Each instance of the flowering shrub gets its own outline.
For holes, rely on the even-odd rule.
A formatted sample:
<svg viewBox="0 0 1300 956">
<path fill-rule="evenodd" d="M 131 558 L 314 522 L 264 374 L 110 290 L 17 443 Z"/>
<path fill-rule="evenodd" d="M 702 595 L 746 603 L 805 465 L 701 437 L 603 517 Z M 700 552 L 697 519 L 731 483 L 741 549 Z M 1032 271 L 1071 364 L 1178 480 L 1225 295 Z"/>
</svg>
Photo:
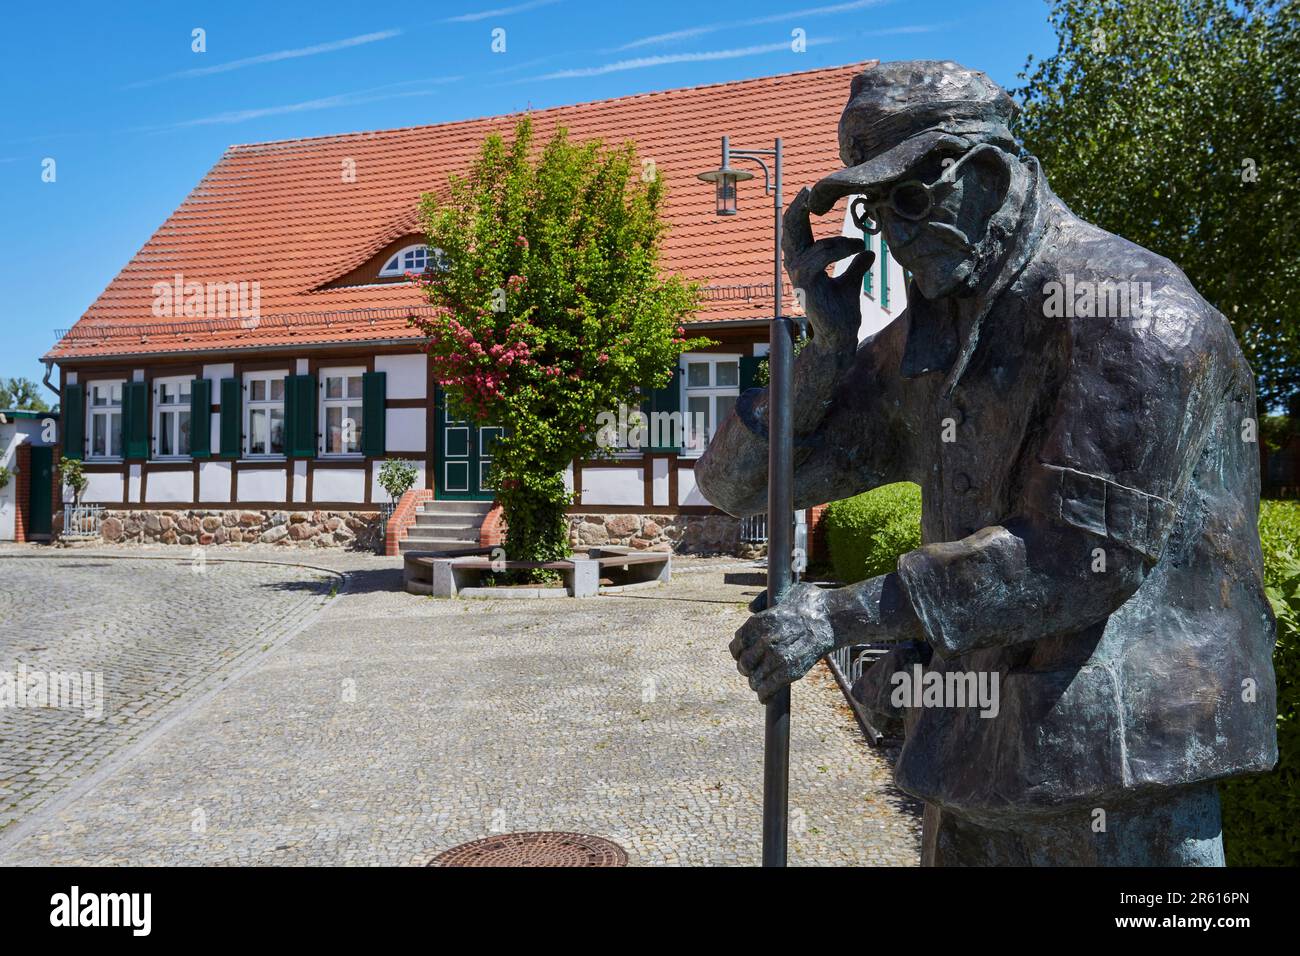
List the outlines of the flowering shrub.
<svg viewBox="0 0 1300 956">
<path fill-rule="evenodd" d="M 424 333 L 432 367 L 454 410 L 479 425 L 503 426 L 504 434 L 494 445 L 491 478 L 507 524 L 506 552 L 516 560 L 552 560 L 568 554 L 565 512 L 573 497 L 564 487 L 563 472 L 572 459 L 600 456 L 594 425 L 598 413 L 622 403 L 635 404 L 640 392 L 667 385 L 680 354 L 687 349 L 682 322 L 697 307 L 698 287 L 659 274 L 664 188 L 657 175 L 643 176 L 632 144 L 607 149 L 598 142 L 573 143 L 561 128 L 539 152 L 533 150 L 531 121 L 519 121 L 511 144 L 496 134 L 488 137 L 467 177 L 453 177 L 445 195 L 425 194 L 420 213 L 430 248 L 442 251 L 423 275 L 413 277 L 435 309 L 433 315 L 411 319 Z"/>
</svg>

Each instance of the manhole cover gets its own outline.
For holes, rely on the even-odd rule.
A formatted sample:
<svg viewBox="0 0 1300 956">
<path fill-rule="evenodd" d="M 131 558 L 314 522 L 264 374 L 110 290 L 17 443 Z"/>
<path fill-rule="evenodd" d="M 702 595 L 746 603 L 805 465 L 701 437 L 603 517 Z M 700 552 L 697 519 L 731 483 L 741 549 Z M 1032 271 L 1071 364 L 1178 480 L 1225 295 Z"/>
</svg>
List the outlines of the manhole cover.
<svg viewBox="0 0 1300 956">
<path fill-rule="evenodd" d="M 427 865 L 442 867 L 620 867 L 627 865 L 627 854 L 619 845 L 600 837 L 570 832 L 522 832 L 491 836 L 454 847 L 438 855 Z"/>
</svg>

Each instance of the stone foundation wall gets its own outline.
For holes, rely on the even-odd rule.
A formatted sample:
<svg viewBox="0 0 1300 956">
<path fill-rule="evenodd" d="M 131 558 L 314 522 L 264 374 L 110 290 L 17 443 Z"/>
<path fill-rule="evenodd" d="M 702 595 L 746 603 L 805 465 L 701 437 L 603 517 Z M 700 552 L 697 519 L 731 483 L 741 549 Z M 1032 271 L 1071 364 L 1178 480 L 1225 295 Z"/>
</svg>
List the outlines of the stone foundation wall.
<svg viewBox="0 0 1300 956">
<path fill-rule="evenodd" d="M 741 520 L 728 515 L 658 514 L 616 514 L 584 513 L 570 515 L 570 543 L 572 547 L 615 545 L 647 550 L 702 555 L 735 555 L 745 558 L 758 557 L 765 553 L 764 545 L 741 544 Z"/>
<path fill-rule="evenodd" d="M 142 544 L 157 543 L 201 546 L 266 545 L 308 547 L 336 547 L 357 550 L 375 550 L 380 544 L 380 516 L 375 512 L 217 510 L 113 510 L 106 510 L 99 530 L 104 544 Z M 62 514 L 57 514 L 54 523 L 55 528 L 62 528 Z"/>
</svg>

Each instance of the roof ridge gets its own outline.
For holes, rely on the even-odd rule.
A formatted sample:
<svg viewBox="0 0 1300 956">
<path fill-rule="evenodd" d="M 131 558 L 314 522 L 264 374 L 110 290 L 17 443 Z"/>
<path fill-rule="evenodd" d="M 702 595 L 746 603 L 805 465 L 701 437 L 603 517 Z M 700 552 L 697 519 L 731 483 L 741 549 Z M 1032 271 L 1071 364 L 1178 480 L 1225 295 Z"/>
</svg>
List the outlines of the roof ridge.
<svg viewBox="0 0 1300 956">
<path fill-rule="evenodd" d="M 315 136 L 263 141 L 228 145 L 224 151 L 228 154 L 234 151 L 254 148 L 347 139 L 357 137 L 450 127 L 525 116 L 537 116 L 599 105 L 619 103 L 637 99 L 667 96 L 733 86 L 738 87 L 753 83 L 844 70 L 865 65 L 872 60 L 863 60 L 849 63 L 727 81 L 661 90 L 645 91 L 616 97 L 578 102 L 537 109 L 525 109 L 512 112 L 407 126 L 353 131 Z"/>
</svg>

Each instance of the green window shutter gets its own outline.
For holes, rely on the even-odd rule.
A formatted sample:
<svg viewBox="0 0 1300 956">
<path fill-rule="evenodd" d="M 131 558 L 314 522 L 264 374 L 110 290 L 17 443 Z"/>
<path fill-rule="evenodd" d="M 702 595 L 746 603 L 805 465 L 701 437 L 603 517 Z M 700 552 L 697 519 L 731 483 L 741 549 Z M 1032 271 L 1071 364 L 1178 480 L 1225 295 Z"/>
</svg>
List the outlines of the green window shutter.
<svg viewBox="0 0 1300 956">
<path fill-rule="evenodd" d="M 149 383 L 142 381 L 133 381 L 125 384 L 123 392 L 123 440 L 124 458 L 140 460 L 149 458 Z"/>
<path fill-rule="evenodd" d="M 191 381 L 190 426 L 190 455 L 195 458 L 211 457 L 211 383 L 208 379 L 202 378 Z"/>
<path fill-rule="evenodd" d="M 386 453 L 386 372 L 368 372 L 363 374 L 363 416 L 361 437 L 363 454 L 372 457 L 379 457 Z"/>
<path fill-rule="evenodd" d="M 242 454 L 242 388 L 240 380 L 236 378 L 222 378 L 220 385 L 220 456 L 224 458 L 239 459 Z"/>
<path fill-rule="evenodd" d="M 681 367 L 674 368 L 671 380 L 665 387 L 653 390 L 646 401 L 642 403 L 642 411 L 651 417 L 655 412 L 671 414 L 675 417 L 661 419 L 662 423 L 656 436 L 653 417 L 648 419 L 651 445 L 649 450 L 656 452 L 680 452 L 680 447 L 663 443 L 669 442 L 675 437 L 679 437 L 679 429 L 673 426 L 674 421 L 679 423 L 681 407 L 680 389 L 682 377 Z M 659 443 L 654 443 L 655 438 L 659 438 Z"/>
<path fill-rule="evenodd" d="M 62 454 L 70 460 L 83 460 L 85 451 L 85 429 L 86 399 L 84 386 L 77 384 L 67 384 L 64 388 L 61 398 L 62 438 Z"/>
<path fill-rule="evenodd" d="M 864 272 L 863 279 L 863 291 L 869 296 L 873 295 L 873 284 L 875 263 Z M 863 235 L 865 249 L 869 252 L 872 248 L 872 236 L 869 232 Z"/>
<path fill-rule="evenodd" d="M 285 392 L 286 452 L 290 457 L 313 458 L 317 456 L 317 381 L 314 375 L 287 376 Z"/>
<path fill-rule="evenodd" d="M 755 381 L 757 373 L 763 363 L 765 356 L 742 356 L 739 360 L 739 389 L 742 394 L 749 389 L 755 387 Z"/>
<path fill-rule="evenodd" d="M 883 231 L 880 235 L 880 251 L 879 260 L 881 276 L 880 287 L 880 304 L 882 309 L 889 309 L 889 259 L 887 243 Z"/>
</svg>

